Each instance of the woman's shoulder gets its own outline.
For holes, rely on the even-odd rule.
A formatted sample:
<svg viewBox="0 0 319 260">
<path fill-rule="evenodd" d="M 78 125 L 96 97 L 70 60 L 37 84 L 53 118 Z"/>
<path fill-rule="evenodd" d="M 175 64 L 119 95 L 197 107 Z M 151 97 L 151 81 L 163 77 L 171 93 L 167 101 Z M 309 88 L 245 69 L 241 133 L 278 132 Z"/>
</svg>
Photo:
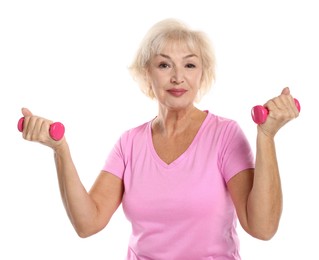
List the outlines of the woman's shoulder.
<svg viewBox="0 0 319 260">
<path fill-rule="evenodd" d="M 145 122 L 140 124 L 136 126 L 129 128 L 122 133 L 121 135 L 121 139 L 126 141 L 134 139 L 137 137 L 146 137 L 148 132 L 150 129 L 150 127 L 151 121 L 147 121 Z"/>
<path fill-rule="evenodd" d="M 214 126 L 222 126 L 233 125 L 237 125 L 237 122 L 233 119 L 226 117 L 218 115 L 215 114 L 209 111 L 207 111 L 207 120 L 209 125 Z"/>
</svg>

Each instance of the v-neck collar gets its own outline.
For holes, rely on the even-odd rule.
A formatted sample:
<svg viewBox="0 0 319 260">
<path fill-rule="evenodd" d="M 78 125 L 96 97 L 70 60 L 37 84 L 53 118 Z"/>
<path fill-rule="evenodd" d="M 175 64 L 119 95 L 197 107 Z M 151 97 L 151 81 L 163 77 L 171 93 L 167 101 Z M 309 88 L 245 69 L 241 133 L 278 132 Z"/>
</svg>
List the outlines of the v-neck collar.
<svg viewBox="0 0 319 260">
<path fill-rule="evenodd" d="M 188 157 L 188 156 L 192 151 L 197 143 L 197 141 L 203 131 L 204 128 L 211 115 L 210 115 L 209 111 L 205 110 L 207 114 L 199 129 L 191 143 L 185 151 L 178 157 L 175 160 L 168 164 L 160 158 L 160 157 L 156 151 L 153 143 L 152 134 L 152 123 L 154 119 L 152 120 L 148 123 L 148 129 L 147 133 L 148 137 L 147 136 L 148 145 L 153 157 L 157 164 L 166 169 L 170 169 L 175 167 L 181 163 L 184 159 Z"/>
</svg>

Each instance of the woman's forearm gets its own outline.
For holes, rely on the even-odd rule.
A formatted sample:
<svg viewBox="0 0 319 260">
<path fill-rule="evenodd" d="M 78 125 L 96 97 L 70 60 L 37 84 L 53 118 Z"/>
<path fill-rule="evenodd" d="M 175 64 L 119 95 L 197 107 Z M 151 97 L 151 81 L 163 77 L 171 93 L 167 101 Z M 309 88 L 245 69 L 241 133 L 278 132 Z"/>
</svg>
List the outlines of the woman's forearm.
<svg viewBox="0 0 319 260">
<path fill-rule="evenodd" d="M 254 179 L 253 187 L 249 195 L 247 207 L 248 222 L 250 227 L 255 232 L 257 236 L 266 240 L 271 238 L 276 233 L 280 220 L 282 209 L 282 193 L 281 184 L 277 160 L 275 146 L 274 137 L 267 135 L 258 127 L 256 155 L 256 161 Z"/>
<path fill-rule="evenodd" d="M 87 191 L 83 185 L 80 179 L 70 153 L 69 147 L 66 141 L 54 150 L 54 155 L 59 185 L 62 200 L 68 216 L 71 222 L 79 236 L 84 237 L 87 230 L 93 228 L 90 226 L 94 224 L 93 217 L 97 215 L 97 208 L 94 202 L 90 197 Z"/>
</svg>

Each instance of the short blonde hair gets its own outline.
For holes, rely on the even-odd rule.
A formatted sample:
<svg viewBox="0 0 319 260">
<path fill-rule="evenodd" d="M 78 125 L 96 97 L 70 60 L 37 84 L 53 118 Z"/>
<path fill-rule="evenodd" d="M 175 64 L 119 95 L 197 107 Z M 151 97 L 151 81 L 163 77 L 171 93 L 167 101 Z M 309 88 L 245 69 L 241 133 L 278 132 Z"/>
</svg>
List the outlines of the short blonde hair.
<svg viewBox="0 0 319 260">
<path fill-rule="evenodd" d="M 204 32 L 192 30 L 182 22 L 175 19 L 166 19 L 157 23 L 152 27 L 150 29 L 142 41 L 134 59 L 130 67 L 129 68 L 132 75 L 139 85 L 143 93 L 144 93 L 151 98 L 155 98 L 154 94 L 147 78 L 147 71 L 151 60 L 155 55 L 159 54 L 166 45 L 172 41 L 185 44 L 192 51 L 199 51 L 203 70 L 200 89 L 199 90 L 197 100 L 198 100 L 209 91 L 215 79 L 215 57 L 211 42 Z"/>
</svg>

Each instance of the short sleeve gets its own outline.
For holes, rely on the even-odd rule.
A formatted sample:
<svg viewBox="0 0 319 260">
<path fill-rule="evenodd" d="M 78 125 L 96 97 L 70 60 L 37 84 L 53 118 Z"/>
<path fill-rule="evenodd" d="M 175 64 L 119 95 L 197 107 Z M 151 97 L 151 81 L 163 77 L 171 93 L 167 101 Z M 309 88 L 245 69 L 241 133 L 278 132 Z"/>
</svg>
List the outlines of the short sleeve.
<svg viewBox="0 0 319 260">
<path fill-rule="evenodd" d="M 246 137 L 237 122 L 233 121 L 230 121 L 226 128 L 224 132 L 223 148 L 221 152 L 220 168 L 226 182 L 226 183 L 234 176 L 241 171 L 247 169 L 255 167 L 254 156 L 250 145 Z"/>
<path fill-rule="evenodd" d="M 104 166 L 102 170 L 110 173 L 122 179 L 123 179 L 123 175 L 125 170 L 125 159 L 123 151 L 123 143 L 125 138 L 125 134 L 123 134 L 118 140 L 109 154 L 105 162 Z"/>
</svg>

